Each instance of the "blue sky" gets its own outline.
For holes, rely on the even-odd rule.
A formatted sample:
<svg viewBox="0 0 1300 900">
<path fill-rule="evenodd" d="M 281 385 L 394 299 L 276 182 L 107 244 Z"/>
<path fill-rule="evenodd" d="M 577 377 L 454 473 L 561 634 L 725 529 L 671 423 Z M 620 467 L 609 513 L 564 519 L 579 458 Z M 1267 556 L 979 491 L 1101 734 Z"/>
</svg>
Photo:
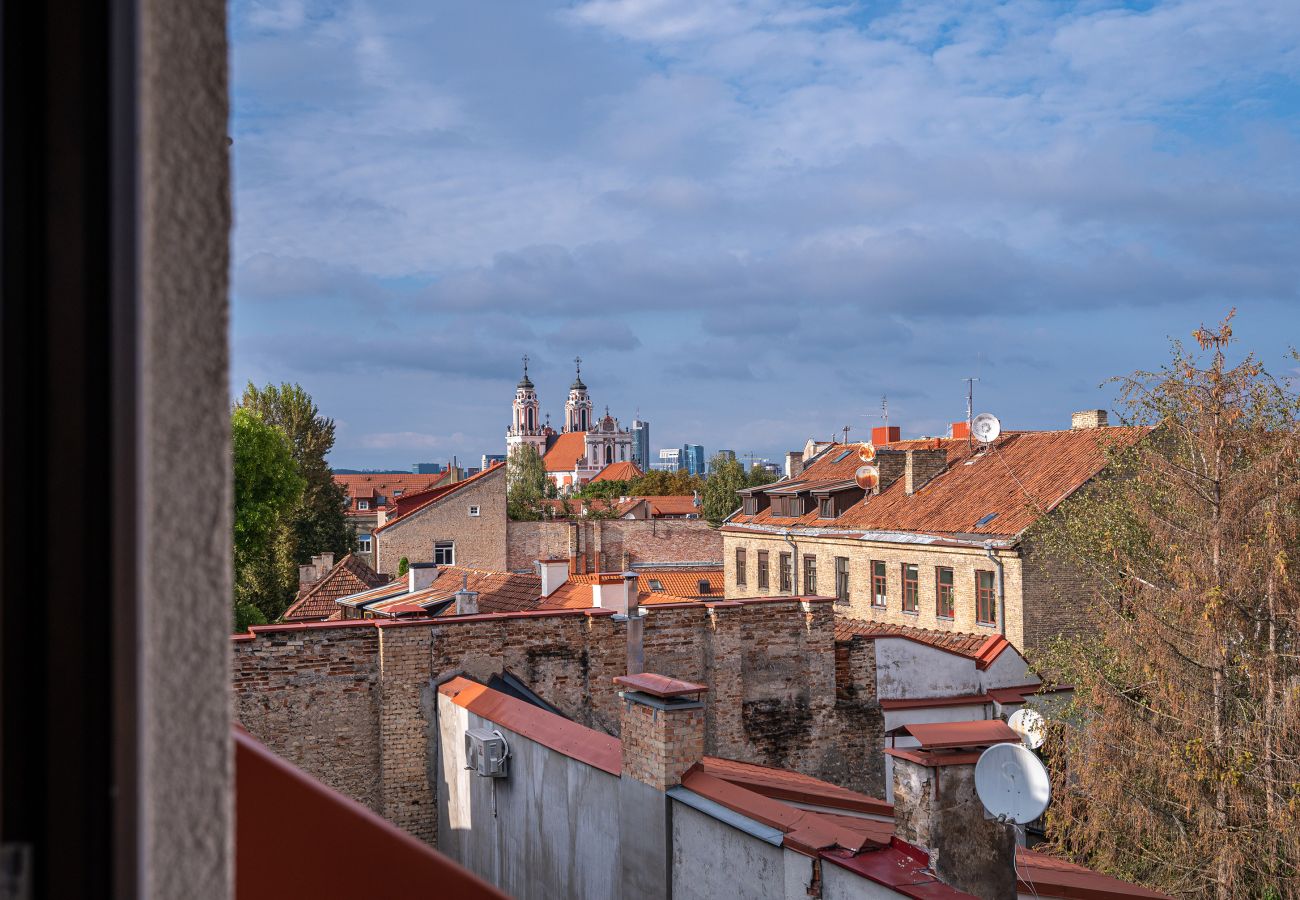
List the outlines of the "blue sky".
<svg viewBox="0 0 1300 900">
<path fill-rule="evenodd" d="M 1237 335 L 1280 372 L 1300 321 L 1300 19 L 1293 1 L 1141 3 L 787 2 L 783 0 L 632 0 L 332 3 L 235 1 L 231 6 L 234 196 L 232 382 L 299 381 L 338 424 L 335 465 L 376 468 L 501 452 L 520 356 L 528 352 L 544 409 L 558 422 L 577 353 L 595 403 L 628 423 L 639 408 L 657 447 L 692 442 L 776 456 L 848 424 L 858 432 L 878 423 L 881 394 L 905 434 L 936 434 L 965 413 L 965 376 L 979 376 L 975 403 L 1013 427 L 1067 427 L 1071 410 L 1110 404 L 1109 376 L 1160 363 L 1171 337 L 1238 307 Z"/>
</svg>

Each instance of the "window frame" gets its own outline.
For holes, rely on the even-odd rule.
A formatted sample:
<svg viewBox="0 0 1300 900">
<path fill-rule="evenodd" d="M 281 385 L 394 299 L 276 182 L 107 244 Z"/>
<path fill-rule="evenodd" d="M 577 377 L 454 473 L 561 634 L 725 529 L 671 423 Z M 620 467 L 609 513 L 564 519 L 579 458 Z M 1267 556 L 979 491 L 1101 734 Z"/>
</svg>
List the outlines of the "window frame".
<svg viewBox="0 0 1300 900">
<path fill-rule="evenodd" d="M 900 566 L 901 578 L 901 611 L 907 614 L 914 615 L 919 614 L 919 566 L 915 563 L 902 562 Z M 912 572 L 912 577 L 909 577 L 909 568 Z"/>
<path fill-rule="evenodd" d="M 480 517 L 481 513 L 481 507 L 477 504 L 468 505 L 468 517 Z"/>
<path fill-rule="evenodd" d="M 974 574 L 975 584 L 975 614 L 976 624 L 984 626 L 997 626 L 997 613 L 996 573 L 991 570 L 976 570 Z M 988 576 L 988 586 L 987 591 L 981 584 L 982 576 Z M 982 617 L 986 601 L 988 610 L 990 614 L 988 620 Z"/>
<path fill-rule="evenodd" d="M 652 593 L 653 592 L 664 592 L 664 586 L 661 580 L 656 578 L 648 579 L 648 585 Z"/>
<path fill-rule="evenodd" d="M 757 551 L 757 561 L 756 565 L 757 573 L 757 588 L 761 591 L 765 591 L 770 590 L 769 551 L 763 550 Z"/>
<path fill-rule="evenodd" d="M 835 592 L 836 602 L 843 605 L 850 604 L 850 561 L 848 556 L 836 556 L 835 561 Z"/>
<path fill-rule="evenodd" d="M 735 583 L 739 586 L 747 586 L 746 552 L 746 548 L 742 547 L 737 547 L 735 557 Z"/>
<path fill-rule="evenodd" d="M 888 607 L 888 588 L 887 565 L 883 560 L 871 560 L 871 604 L 873 608 L 884 609 Z"/>
<path fill-rule="evenodd" d="M 935 565 L 935 588 L 936 618 L 952 621 L 955 617 L 955 573 L 953 567 L 949 566 Z M 944 584 L 943 575 L 946 571 L 948 578 L 948 582 Z"/>
<path fill-rule="evenodd" d="M 450 541 L 435 541 L 434 546 L 433 561 L 435 565 L 455 565 L 455 540 Z M 446 557 L 449 553 L 450 559 L 439 559 L 440 555 Z"/>
<path fill-rule="evenodd" d="M 373 534 L 357 534 L 357 552 L 364 553 L 369 553 L 373 552 Z"/>
<path fill-rule="evenodd" d="M 817 593 L 817 559 L 816 555 L 808 554 L 803 555 L 803 593 L 807 596 L 815 596 Z"/>
<path fill-rule="evenodd" d="M 778 558 L 778 592 L 782 594 L 792 594 L 794 590 L 793 579 L 793 554 L 789 552 L 780 552 Z"/>
<path fill-rule="evenodd" d="M 369 500 L 365 499 L 359 499 L 356 501 L 357 505 L 357 509 L 360 511 L 369 511 Z"/>
</svg>

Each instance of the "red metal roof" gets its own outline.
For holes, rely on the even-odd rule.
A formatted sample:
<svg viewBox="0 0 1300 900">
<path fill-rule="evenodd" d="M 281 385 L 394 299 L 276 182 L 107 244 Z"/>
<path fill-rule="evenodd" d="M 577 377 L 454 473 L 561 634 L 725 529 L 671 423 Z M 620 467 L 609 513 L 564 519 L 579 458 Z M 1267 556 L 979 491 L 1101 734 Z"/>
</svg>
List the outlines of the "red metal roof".
<svg viewBox="0 0 1300 900">
<path fill-rule="evenodd" d="M 439 693 L 477 715 L 562 754 L 616 776 L 620 775 L 622 767 L 621 744 L 618 739 L 586 727 L 465 678 L 457 677 L 439 687 Z"/>
<path fill-rule="evenodd" d="M 373 533 L 379 533 L 402 522 L 412 514 L 483 479 L 503 469 L 505 464 L 501 462 L 495 462 L 486 469 L 467 478 L 449 485 L 437 485 L 427 490 L 409 495 L 404 495 L 397 500 L 395 517 L 391 518 L 383 525 L 375 529 Z"/>
<path fill-rule="evenodd" d="M 1020 743 L 1020 737 L 1001 719 L 960 722 L 906 724 L 890 730 L 889 735 L 907 735 L 917 740 L 922 750 L 938 750 L 985 747 L 1000 743 Z"/>
<path fill-rule="evenodd" d="M 704 693 L 710 689 L 706 686 L 653 673 L 641 673 L 615 677 L 614 682 L 627 689 L 664 698 Z"/>
<path fill-rule="evenodd" d="M 881 816 L 893 816 L 893 805 L 886 802 L 794 771 L 715 757 L 705 756 L 701 762 L 700 769 L 708 774 L 771 798 L 822 806 Z"/>
</svg>

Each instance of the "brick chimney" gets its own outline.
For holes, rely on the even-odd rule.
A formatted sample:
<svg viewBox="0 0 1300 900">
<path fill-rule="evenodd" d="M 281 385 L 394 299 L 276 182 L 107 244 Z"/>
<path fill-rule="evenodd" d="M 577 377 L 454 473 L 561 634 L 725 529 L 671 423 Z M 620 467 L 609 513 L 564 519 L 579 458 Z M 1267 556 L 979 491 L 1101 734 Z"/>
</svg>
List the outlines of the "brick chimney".
<svg viewBox="0 0 1300 900">
<path fill-rule="evenodd" d="M 879 472 L 879 483 L 876 493 L 880 493 L 904 476 L 907 466 L 908 456 L 907 451 L 894 449 L 883 449 L 877 451 L 877 456 L 874 464 Z"/>
<path fill-rule="evenodd" d="M 595 576 L 595 581 L 592 585 L 593 607 L 612 609 L 625 615 L 637 607 L 637 575 L 634 571 L 623 573 L 600 573 Z"/>
<path fill-rule="evenodd" d="M 570 560 L 561 557 L 536 560 L 536 565 L 541 581 L 541 597 L 549 597 L 556 590 L 568 581 L 570 570 Z"/>
<path fill-rule="evenodd" d="M 300 590 L 311 586 L 320 581 L 334 567 L 334 556 L 333 552 L 329 552 L 313 556 L 310 563 L 299 567 L 300 575 L 300 580 L 299 584 Z"/>
<path fill-rule="evenodd" d="M 429 588 L 438 576 L 438 569 L 435 563 L 429 562 L 422 562 L 418 563 L 409 563 L 408 570 L 408 592 L 412 593 Z"/>
<path fill-rule="evenodd" d="M 885 444 L 896 442 L 900 440 L 901 432 L 899 426 L 881 426 L 872 428 L 871 438 L 872 442 L 875 446 L 879 447 Z"/>
<path fill-rule="evenodd" d="M 787 478 L 794 478 L 800 475 L 804 467 L 804 463 L 802 451 L 791 451 L 786 453 L 784 469 Z"/>
<path fill-rule="evenodd" d="M 916 449 L 906 451 L 905 470 L 905 492 L 909 495 L 916 493 L 927 483 L 946 469 L 947 461 L 947 452 L 943 449 Z"/>
<path fill-rule="evenodd" d="M 1019 738 L 1001 719 L 966 722 L 906 725 L 889 732 L 891 745 L 908 738 L 921 746 L 885 749 L 891 758 L 895 837 L 928 854 L 929 867 L 944 884 L 986 900 L 1014 900 L 1018 894 L 1014 858 L 1017 842 L 1014 827 L 989 818 L 975 788 L 975 766 L 981 752 L 997 743 L 1019 743 Z"/>
<path fill-rule="evenodd" d="M 1108 426 L 1108 413 L 1103 408 L 1073 412 L 1071 426 L 1072 430 L 1094 429 Z"/>
<path fill-rule="evenodd" d="M 623 703 L 620 736 L 622 747 L 622 774 L 658 791 L 664 791 L 679 784 L 684 773 L 703 758 L 705 739 L 705 711 L 701 696 L 708 687 L 651 673 L 614 677 Z"/>
</svg>

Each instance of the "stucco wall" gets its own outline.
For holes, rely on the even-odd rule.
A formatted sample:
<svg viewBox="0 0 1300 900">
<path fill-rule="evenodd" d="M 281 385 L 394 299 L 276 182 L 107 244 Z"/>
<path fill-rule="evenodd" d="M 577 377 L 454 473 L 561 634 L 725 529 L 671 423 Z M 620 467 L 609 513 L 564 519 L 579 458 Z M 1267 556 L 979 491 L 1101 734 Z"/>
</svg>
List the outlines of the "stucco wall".
<svg viewBox="0 0 1300 900">
<path fill-rule="evenodd" d="M 372 535 L 376 571 L 396 573 L 401 558 L 406 557 L 409 562 L 434 562 L 434 543 L 445 541 L 455 542 L 455 564 L 488 571 L 505 571 L 507 562 L 506 549 L 506 486 L 505 467 L 501 466 L 495 471 L 420 510 L 409 513 Z M 479 507 L 479 516 L 470 516 L 470 506 Z"/>
<path fill-rule="evenodd" d="M 529 568 L 537 558 L 568 557 L 572 545 L 586 571 L 621 571 L 628 564 L 640 562 L 716 562 L 722 558 L 722 534 L 703 520 L 675 519 L 660 520 L 578 519 L 573 521 L 509 522 L 508 565 L 511 571 Z"/>
<path fill-rule="evenodd" d="M 775 846 L 679 802 L 672 803 L 672 897 L 688 900 L 716 900 L 724 897 L 739 900 L 763 900 L 786 897 L 785 851 L 779 846 Z M 808 874 L 811 874 L 811 860 L 807 860 Z"/>
</svg>

